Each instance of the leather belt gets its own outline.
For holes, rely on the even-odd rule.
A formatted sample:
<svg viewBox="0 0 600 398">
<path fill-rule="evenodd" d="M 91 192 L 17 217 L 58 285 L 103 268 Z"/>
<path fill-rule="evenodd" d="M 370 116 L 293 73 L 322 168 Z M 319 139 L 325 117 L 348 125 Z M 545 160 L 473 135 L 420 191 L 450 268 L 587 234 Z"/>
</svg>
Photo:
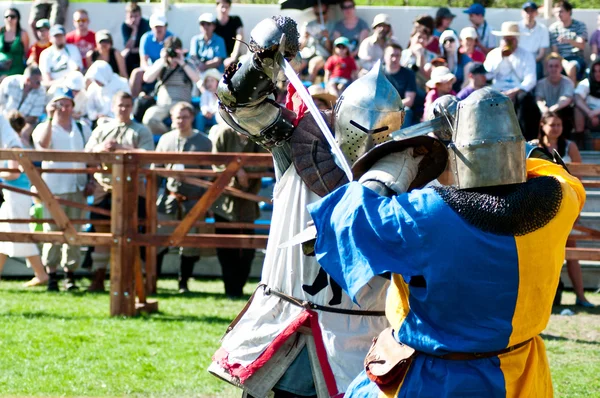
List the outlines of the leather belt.
<svg viewBox="0 0 600 398">
<path fill-rule="evenodd" d="M 530 338 L 530 339 L 504 349 L 490 352 L 476 353 L 450 353 L 438 356 L 430 354 L 425 354 L 432 356 L 443 359 L 448 360 L 473 360 L 478 359 L 489 358 L 493 357 L 514 351 L 524 346 L 530 342 L 534 338 Z"/>
<path fill-rule="evenodd" d="M 385 316 L 385 311 L 377 311 L 357 310 L 343 309 L 315 304 L 309 301 L 300 299 L 269 288 L 266 284 L 259 284 L 258 288 L 263 287 L 265 295 L 273 295 L 278 297 L 285 301 L 297 306 L 307 309 L 316 310 L 326 312 L 350 315 L 363 316 Z"/>
</svg>

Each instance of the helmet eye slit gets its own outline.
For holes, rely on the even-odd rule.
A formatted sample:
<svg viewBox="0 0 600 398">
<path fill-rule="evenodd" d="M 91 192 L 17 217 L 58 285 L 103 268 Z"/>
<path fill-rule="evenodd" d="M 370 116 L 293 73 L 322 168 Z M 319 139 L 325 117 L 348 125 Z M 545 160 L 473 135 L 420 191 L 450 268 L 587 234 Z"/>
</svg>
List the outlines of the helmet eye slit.
<svg viewBox="0 0 600 398">
<path fill-rule="evenodd" d="M 354 121 L 355 120 L 350 120 L 350 124 L 355 127 L 367 134 L 376 134 L 385 131 L 389 129 L 389 126 L 386 126 L 382 127 L 372 130 L 367 129 Z"/>
</svg>

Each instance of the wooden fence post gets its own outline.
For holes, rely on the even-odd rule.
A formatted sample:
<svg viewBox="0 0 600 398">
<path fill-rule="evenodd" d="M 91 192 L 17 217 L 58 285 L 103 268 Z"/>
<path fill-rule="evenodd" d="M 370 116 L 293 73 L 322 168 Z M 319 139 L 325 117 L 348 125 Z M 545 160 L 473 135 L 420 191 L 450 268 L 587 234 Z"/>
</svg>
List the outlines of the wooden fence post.
<svg viewBox="0 0 600 398">
<path fill-rule="evenodd" d="M 157 177 L 156 173 L 151 173 L 147 176 L 146 189 L 146 234 L 154 236 L 157 232 L 157 208 L 156 204 L 158 187 L 157 186 Z M 153 245 L 145 246 L 146 256 L 146 292 L 149 294 L 156 294 L 157 284 L 157 269 L 156 265 L 157 247 Z"/>
</svg>

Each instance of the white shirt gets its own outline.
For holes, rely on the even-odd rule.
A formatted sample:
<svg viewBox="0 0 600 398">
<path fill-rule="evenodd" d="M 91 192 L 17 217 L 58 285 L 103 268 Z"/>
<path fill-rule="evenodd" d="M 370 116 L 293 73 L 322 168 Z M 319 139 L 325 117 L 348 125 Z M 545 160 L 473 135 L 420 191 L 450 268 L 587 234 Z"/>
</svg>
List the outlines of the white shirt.
<svg viewBox="0 0 600 398">
<path fill-rule="evenodd" d="M 550 46 L 549 32 L 547 27 L 543 24 L 537 21 L 533 29 L 529 29 L 526 25 L 524 19 L 518 22 L 519 30 L 522 34 L 519 38 L 519 46 L 536 56 L 541 48 L 549 48 Z"/>
<path fill-rule="evenodd" d="M 84 151 L 85 146 L 91 135 L 90 129 L 86 124 L 81 123 L 81 131 L 74 120 L 72 120 L 70 131 L 67 131 L 54 120 L 52 127 L 52 135 L 49 147 L 45 149 L 65 151 Z M 41 176 L 53 194 L 62 194 L 73 193 L 84 190 L 87 181 L 87 174 L 70 174 L 46 173 Z M 76 162 L 67 162 L 46 161 L 42 162 L 42 168 L 84 168 L 87 164 Z M 39 150 L 45 150 L 40 145 L 40 140 L 48 122 L 45 122 L 38 125 L 34 130 L 32 134 L 35 148 Z"/>
<path fill-rule="evenodd" d="M 596 110 L 600 109 L 600 98 L 589 95 L 590 91 L 589 81 L 586 77 L 586 79 L 582 80 L 575 89 L 575 93 L 585 100 L 588 107 L 592 110 Z"/>
<path fill-rule="evenodd" d="M 520 47 L 518 47 L 509 57 L 502 57 L 502 48 L 498 47 L 489 52 L 484 63 L 484 67 L 488 72 L 487 79 L 493 79 L 492 87 L 500 91 L 504 91 L 518 87 L 524 91 L 529 92 L 535 87 L 537 81 L 535 57 L 531 53 Z"/>
<path fill-rule="evenodd" d="M 83 70 L 83 65 L 81 56 L 78 48 L 74 45 L 70 44 L 66 44 L 64 48 L 60 50 L 54 45 L 42 51 L 40 55 L 39 67 L 43 75 L 49 76 L 52 81 L 65 76 L 71 71 Z"/>
<path fill-rule="evenodd" d="M 217 114 L 219 106 L 218 102 L 218 98 L 215 93 L 210 92 L 206 91 L 201 95 L 200 102 L 200 108 L 203 113 L 208 112 L 212 113 L 213 115 Z"/>
<path fill-rule="evenodd" d="M 128 94 L 132 93 L 126 79 L 116 74 L 115 73 L 110 83 L 102 87 L 98 85 L 95 81 L 91 83 L 86 92 L 87 100 L 86 111 L 90 120 L 97 120 L 101 114 L 107 117 L 114 117 L 114 114 L 111 108 L 112 101 L 112 97 L 122 90 Z M 77 96 L 76 98 L 76 105 L 77 103 Z"/>
</svg>

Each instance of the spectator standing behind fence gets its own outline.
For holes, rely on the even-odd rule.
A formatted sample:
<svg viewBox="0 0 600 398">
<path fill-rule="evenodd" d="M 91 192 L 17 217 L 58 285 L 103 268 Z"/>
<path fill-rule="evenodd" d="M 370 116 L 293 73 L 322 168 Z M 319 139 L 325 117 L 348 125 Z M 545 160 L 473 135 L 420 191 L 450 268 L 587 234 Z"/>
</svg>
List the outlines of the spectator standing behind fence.
<svg viewBox="0 0 600 398">
<path fill-rule="evenodd" d="M 324 68 L 325 72 L 324 82 L 325 82 L 327 90 L 337 97 L 347 88 L 349 84 L 357 78 L 358 72 L 358 67 L 353 57 L 351 56 L 349 47 L 350 43 L 348 39 L 342 36 L 338 38 L 334 41 L 334 54 L 328 58 Z"/>
<path fill-rule="evenodd" d="M 201 34 L 192 37 L 190 44 L 190 56 L 195 62 L 196 67 L 201 73 L 209 69 L 214 68 L 223 73 L 224 71 L 223 61 L 227 56 L 227 52 L 225 42 L 222 37 L 214 33 L 217 21 L 213 14 L 209 13 L 205 13 L 200 16 L 198 20 L 200 27 Z"/>
<path fill-rule="evenodd" d="M 383 58 L 384 49 L 388 42 L 392 40 L 392 30 L 390 18 L 387 14 L 379 14 L 374 17 L 372 25 L 373 33 L 360 43 L 358 55 L 362 69 L 361 73 L 367 73 L 377 62 Z"/>
<path fill-rule="evenodd" d="M 118 50 L 114 48 L 112 36 L 108 30 L 100 30 L 95 34 L 96 48 L 88 52 L 86 56 L 88 67 L 95 62 L 100 60 L 108 63 L 114 72 L 124 78 L 128 77 L 124 58 Z"/>
<path fill-rule="evenodd" d="M 217 0 L 216 5 L 216 24 L 214 32 L 218 36 L 222 37 L 225 43 L 227 57 L 222 61 L 225 68 L 231 64 L 236 62 L 242 54 L 242 43 L 244 39 L 243 30 L 243 24 L 240 16 L 230 15 L 231 6 L 232 6 L 231 0 Z"/>
<path fill-rule="evenodd" d="M 207 70 L 204 74 L 201 89 L 202 94 L 200 100 L 200 111 L 196 116 L 194 124 L 196 129 L 206 134 L 214 124 L 218 123 L 216 118 L 219 107 L 219 101 L 216 94 L 219 82 L 223 74 L 216 69 L 212 68 Z"/>
<path fill-rule="evenodd" d="M 482 63 L 473 62 L 470 67 L 468 75 L 468 84 L 461 90 L 457 93 L 456 97 L 460 100 L 467 98 L 470 94 L 477 90 L 486 86 L 487 84 L 487 79 L 486 77 L 487 71 Z"/>
<path fill-rule="evenodd" d="M 194 84 L 200 79 L 196 68 L 189 63 L 185 58 L 185 51 L 182 47 L 181 41 L 178 37 L 172 36 L 165 40 L 164 48 L 161 52 L 161 58 L 152 64 L 152 65 L 144 74 L 144 82 L 149 83 L 156 81 L 159 86 L 157 94 L 156 104 L 148 109 L 145 113 L 143 119 L 143 124 L 147 126 L 154 135 L 162 135 L 168 131 L 168 127 L 164 124 L 164 120 L 168 117 L 172 106 L 176 103 L 181 101 L 191 103 L 191 92 Z"/>
<path fill-rule="evenodd" d="M 125 20 L 121 25 L 121 31 L 125 47 L 121 53 L 125 61 L 127 74 L 126 76 L 130 75 L 134 69 L 140 67 L 140 44 L 142 35 L 151 30 L 149 22 L 147 19 L 142 17 L 142 11 L 140 7 L 137 3 L 131 2 L 126 4 L 125 13 Z"/>
<path fill-rule="evenodd" d="M 572 14 L 573 6 L 567 1 L 559 1 L 554 3 L 553 8 L 554 15 L 558 20 L 549 26 L 551 48 L 553 52 L 557 52 L 564 58 L 563 65 L 566 74 L 575 84 L 585 76 L 586 64 L 584 57 L 585 46 L 588 38 L 586 24 L 572 18 Z"/>
<path fill-rule="evenodd" d="M 74 97 L 71 90 L 64 88 L 59 88 L 55 92 L 51 102 L 47 105 L 46 110 L 48 117 L 47 121 L 37 126 L 33 132 L 33 140 L 36 149 L 41 150 L 48 149 L 66 151 L 83 151 L 91 133 L 88 125 L 77 122 L 72 116 L 74 104 Z M 80 251 L 79 246 L 68 244 L 59 244 L 45 243 L 43 247 L 43 263 L 47 268 L 49 276 L 48 291 L 59 291 L 58 278 L 56 272 L 59 265 L 63 267 L 66 274 L 65 289 L 70 291 L 79 289 L 75 284 L 74 271 L 80 264 Z M 91 193 L 86 191 L 87 185 L 87 174 L 69 174 L 43 173 L 42 177 L 50 190 L 55 197 L 83 204 L 87 195 Z M 43 161 L 41 169 L 52 168 L 85 168 L 86 164 L 81 162 L 69 162 Z M 69 219 L 82 219 L 83 210 L 70 206 L 61 206 Z M 47 232 L 60 230 L 55 224 L 45 224 L 43 229 Z M 44 218 L 52 218 L 48 209 L 44 208 Z"/>
<path fill-rule="evenodd" d="M 255 254 L 255 249 L 231 248 L 217 248 L 217 254 L 221 267 L 226 297 L 234 299 L 243 297 L 243 288 L 247 281 Z M 216 222 L 229 222 L 252 223 L 261 216 L 257 202 L 228 195 L 224 195 L 213 207 Z M 244 153 L 261 153 L 265 152 L 260 146 L 246 136 L 237 133 L 230 126 L 223 124 L 218 124 L 211 130 L 210 135 L 213 145 L 213 153 L 239 152 Z M 235 177 L 231 179 L 229 186 L 248 193 L 257 194 L 261 188 L 261 178 L 249 178 L 247 173 L 251 171 L 258 171 L 258 169 L 241 168 Z M 251 228 L 216 228 L 216 234 L 234 234 L 251 235 L 256 232 Z M 224 165 L 216 168 L 222 170 Z"/>
<path fill-rule="evenodd" d="M 34 66 L 29 66 L 25 70 L 23 75 L 17 75 L 6 77 L 0 84 L 0 111 L 7 115 L 9 111 L 15 110 L 20 112 L 26 123 L 19 131 L 22 142 L 25 147 L 32 147 L 31 136 L 33 130 L 37 124 L 40 116 L 44 113 L 44 109 L 46 105 L 46 92 L 41 83 L 42 78 L 40 70 Z"/>
<path fill-rule="evenodd" d="M 50 39 L 50 22 L 46 19 L 41 19 L 36 22 L 36 29 L 34 33 L 37 39 L 37 40 L 29 49 L 27 56 L 27 65 L 38 65 L 41 52 L 47 48 L 51 46 Z"/>
<path fill-rule="evenodd" d="M 497 39 L 491 32 L 495 29 L 490 26 L 485 18 L 485 7 L 479 3 L 475 3 L 463 12 L 467 14 L 472 25 L 476 30 L 478 36 L 477 41 L 477 47 L 485 54 L 497 47 Z"/>
<path fill-rule="evenodd" d="M 415 75 L 413 71 L 401 66 L 400 61 L 402 49 L 400 45 L 396 43 L 391 43 L 386 46 L 384 54 L 384 62 L 385 74 L 388 79 L 396 89 L 400 95 L 405 109 L 405 117 L 403 127 L 408 127 L 412 125 L 416 115 L 413 108 L 415 101 L 417 88 Z"/>
<path fill-rule="evenodd" d="M 161 137 L 156 148 L 156 152 L 211 152 L 212 144 L 207 135 L 201 133 L 197 130 L 192 129 L 192 123 L 194 119 L 195 111 L 191 104 L 184 102 L 179 102 L 172 107 L 171 114 L 174 129 Z M 166 190 L 159 200 L 159 219 L 182 220 L 193 207 L 205 191 L 205 189 L 189 184 L 181 182 L 180 178 L 168 177 L 166 185 Z M 189 293 L 188 282 L 192 275 L 194 266 L 200 257 L 200 251 L 193 247 L 182 247 L 179 252 L 180 258 L 179 283 L 179 293 Z M 160 249 L 157 261 L 157 268 L 161 270 L 161 265 L 168 248 Z M 179 164 L 165 164 L 166 169 L 183 170 L 186 166 Z M 175 228 L 168 228 L 161 229 L 161 233 L 171 233 Z M 197 228 L 193 228 L 190 233 L 197 233 Z"/>
<path fill-rule="evenodd" d="M 112 110 L 112 98 L 119 92 L 131 93 L 126 79 L 113 72 L 113 70 L 107 62 L 99 60 L 93 63 L 88 70 L 85 76 L 87 80 L 92 82 L 88 87 L 86 91 L 87 101 L 87 116 L 89 120 L 95 123 L 102 123 L 115 116 Z"/>
<path fill-rule="evenodd" d="M 26 257 L 28 266 L 33 269 L 35 277 L 23 285 L 27 287 L 45 285 L 48 280 L 48 276 L 42 264 L 37 245 L 33 243 L 22 243 L 3 241 L 0 245 L 0 275 L 8 257 Z M 12 219 L 29 219 L 29 212 L 32 202 L 30 197 L 4 188 L 2 192 L 4 200 L 0 208 L 0 218 L 6 221 Z M 18 111 L 12 110 L 7 114 L 6 119 L 0 115 L 0 147 L 3 149 L 20 148 L 19 132 L 26 124 L 25 118 Z M 1 172 L 0 177 L 4 184 L 25 190 L 30 190 L 29 180 L 24 173 Z M 0 225 L 0 232 L 9 233 L 15 232 L 28 233 L 29 229 L 28 224 L 13 224 L 3 221 Z M 5 167 L 12 169 L 19 169 L 19 162 L 12 160 L 2 161 Z"/>
<path fill-rule="evenodd" d="M 369 26 L 367 22 L 357 16 L 356 13 L 355 2 L 352 0 L 345 0 L 341 2 L 340 6 L 343 15 L 342 19 L 335 24 L 332 33 L 332 39 L 335 40 L 340 37 L 346 37 L 350 42 L 349 47 L 351 56 L 355 58 L 357 57 L 360 43 L 369 36 Z"/>
<path fill-rule="evenodd" d="M 154 151 L 154 143 L 152 135 L 146 127 L 132 120 L 131 116 L 133 105 L 133 98 L 128 92 L 120 91 L 115 94 L 112 99 L 112 111 L 114 119 L 97 127 L 93 132 L 85 148 L 85 152 L 113 152 L 118 150 L 135 151 Z M 92 267 L 93 279 L 88 291 L 97 292 L 105 291 L 104 282 L 110 258 L 110 246 L 96 246 L 91 256 L 93 263 Z M 94 178 L 95 184 L 93 192 L 94 198 L 94 205 L 106 210 L 111 210 L 112 206 L 111 196 L 112 184 L 112 174 L 95 173 Z M 141 196 L 138 200 L 138 217 L 145 218 L 145 202 Z M 90 213 L 90 220 L 110 220 L 109 216 L 96 213 Z M 110 225 L 95 225 L 96 232 L 110 232 Z M 110 165 L 103 165 L 103 171 L 110 171 Z"/>
<path fill-rule="evenodd" d="M 72 71 L 83 70 L 82 60 L 78 49 L 74 45 L 66 43 L 65 35 L 65 31 L 62 25 L 54 25 L 50 30 L 52 45 L 41 53 L 39 66 L 42 73 L 43 83 L 46 87 L 50 87 L 55 80 L 62 78 Z"/>
<path fill-rule="evenodd" d="M 300 53 L 302 60 L 302 70 L 308 65 L 309 81 L 314 82 L 319 72 L 322 71 L 327 58 L 331 55 L 332 47 L 331 35 L 335 26 L 334 22 L 329 21 L 328 6 L 325 2 L 320 4 L 313 6 L 312 11 L 316 19 L 304 24 L 300 30 Z"/>
<path fill-rule="evenodd" d="M 588 77 L 579 83 L 575 90 L 575 102 L 576 106 L 575 113 L 575 131 L 577 137 L 582 137 L 587 124 L 589 128 L 596 130 L 600 127 L 600 60 L 596 60 L 590 67 Z"/>
<path fill-rule="evenodd" d="M 521 13 L 523 18 L 519 22 L 519 29 L 521 33 L 519 46 L 533 54 L 536 60 L 537 80 L 543 78 L 544 74 L 543 66 L 545 54 L 550 46 L 550 41 L 548 28 L 544 24 L 537 21 L 538 11 L 538 7 L 536 3 L 532 2 L 527 2 L 523 4 Z"/>
<path fill-rule="evenodd" d="M 8 8 L 4 13 L 4 25 L 0 30 L 0 76 L 8 76 L 18 74 L 22 74 L 24 70 L 26 60 L 25 55 L 29 49 L 30 42 L 28 33 L 22 29 L 20 12 L 15 8 Z"/>
<path fill-rule="evenodd" d="M 77 47 L 83 61 L 83 66 L 85 70 L 91 65 L 87 61 L 86 56 L 88 52 L 93 50 L 96 46 L 95 32 L 89 29 L 90 19 L 87 11 L 83 9 L 79 9 L 73 13 L 73 21 L 75 29 L 66 35 L 66 42 L 74 45 Z"/>
<path fill-rule="evenodd" d="M 561 118 L 562 124 L 561 129 L 562 137 L 566 139 L 571 138 L 571 134 L 573 127 L 573 119 L 574 117 L 572 104 L 574 100 L 574 86 L 572 81 L 567 77 L 561 74 L 562 70 L 562 57 L 557 53 L 550 53 L 546 59 L 546 65 L 547 77 L 537 82 L 535 93 L 537 103 L 541 114 L 548 112 L 553 112 Z M 582 143 L 582 135 L 572 137 Z"/>
<path fill-rule="evenodd" d="M 69 0 L 34 0 L 31 9 L 29 23 L 32 31 L 35 31 L 37 21 L 41 19 L 48 19 L 51 26 L 56 25 L 64 25 L 66 14 L 69 4 Z"/>
</svg>

